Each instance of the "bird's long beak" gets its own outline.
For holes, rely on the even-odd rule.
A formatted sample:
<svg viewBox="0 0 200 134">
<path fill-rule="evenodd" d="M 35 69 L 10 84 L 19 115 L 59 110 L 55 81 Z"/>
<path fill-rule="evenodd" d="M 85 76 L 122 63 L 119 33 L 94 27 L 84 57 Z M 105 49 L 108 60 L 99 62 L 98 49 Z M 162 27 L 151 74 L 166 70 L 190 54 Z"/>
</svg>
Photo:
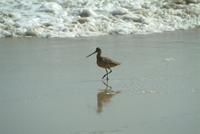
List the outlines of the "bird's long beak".
<svg viewBox="0 0 200 134">
<path fill-rule="evenodd" d="M 96 51 L 90 54 L 91 55 L 86 56 L 87 58 L 96 53 Z"/>
</svg>

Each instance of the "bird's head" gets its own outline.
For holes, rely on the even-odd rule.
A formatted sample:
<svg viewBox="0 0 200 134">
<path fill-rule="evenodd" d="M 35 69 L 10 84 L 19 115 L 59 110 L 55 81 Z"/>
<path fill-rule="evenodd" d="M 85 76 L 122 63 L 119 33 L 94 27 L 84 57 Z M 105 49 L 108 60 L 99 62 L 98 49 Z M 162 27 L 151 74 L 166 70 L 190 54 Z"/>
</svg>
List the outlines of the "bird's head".
<svg viewBox="0 0 200 134">
<path fill-rule="evenodd" d="M 99 53 L 100 51 L 101 53 L 101 49 L 98 47 L 97 47 L 95 52 Z"/>
<path fill-rule="evenodd" d="M 101 53 L 101 50 L 98 46 L 95 51 L 86 57 L 89 57 L 94 54 L 97 53 Z"/>
</svg>

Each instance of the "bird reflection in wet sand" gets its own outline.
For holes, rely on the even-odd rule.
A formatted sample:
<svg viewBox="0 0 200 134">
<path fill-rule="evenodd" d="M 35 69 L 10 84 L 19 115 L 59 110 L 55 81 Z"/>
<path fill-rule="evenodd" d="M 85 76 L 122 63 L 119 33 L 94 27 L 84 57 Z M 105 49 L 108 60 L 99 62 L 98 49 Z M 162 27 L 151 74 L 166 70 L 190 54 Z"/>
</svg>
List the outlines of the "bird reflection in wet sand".
<svg viewBox="0 0 200 134">
<path fill-rule="evenodd" d="M 120 91 L 113 91 L 110 86 L 108 88 L 108 83 L 106 86 L 106 88 L 104 89 L 100 89 L 98 93 L 97 94 L 97 113 L 101 113 L 103 111 L 103 107 L 107 104 L 111 102 L 111 98 L 116 95 L 120 93 Z M 103 82 L 105 81 L 102 81 L 104 85 L 105 84 L 107 83 L 105 83 Z"/>
</svg>

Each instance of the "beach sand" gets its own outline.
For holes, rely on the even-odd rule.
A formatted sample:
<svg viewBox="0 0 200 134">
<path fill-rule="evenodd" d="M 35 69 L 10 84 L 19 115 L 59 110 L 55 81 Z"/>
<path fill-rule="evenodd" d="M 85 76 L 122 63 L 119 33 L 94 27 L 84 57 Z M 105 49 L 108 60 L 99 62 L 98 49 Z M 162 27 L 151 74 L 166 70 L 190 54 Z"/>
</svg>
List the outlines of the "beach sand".
<svg viewBox="0 0 200 134">
<path fill-rule="evenodd" d="M 189 30 L 187 31 L 180 31 L 146 35 L 114 36 L 107 36 L 83 38 L 48 39 L 34 38 L 8 38 L 0 39 L 0 133 L 3 134 L 135 134 L 196 134 L 200 133 L 200 83 L 200 30 Z M 86 58 L 86 56 L 94 51 L 97 46 L 101 48 L 104 56 L 110 57 L 122 63 L 120 66 L 113 68 L 113 72 L 109 76 L 109 84 L 113 88 L 108 90 L 101 80 L 106 70 L 97 67 L 96 62 L 96 56 Z"/>
</svg>

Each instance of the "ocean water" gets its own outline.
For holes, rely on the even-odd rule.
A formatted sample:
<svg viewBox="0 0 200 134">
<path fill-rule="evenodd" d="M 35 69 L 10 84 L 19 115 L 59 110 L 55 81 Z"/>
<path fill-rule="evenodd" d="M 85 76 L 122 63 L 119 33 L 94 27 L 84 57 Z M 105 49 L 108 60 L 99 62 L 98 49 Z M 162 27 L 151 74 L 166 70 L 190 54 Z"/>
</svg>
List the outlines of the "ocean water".
<svg viewBox="0 0 200 134">
<path fill-rule="evenodd" d="M 73 37 L 94 36 L 114 34 L 144 34 L 168 31 L 172 31 L 180 29 L 188 29 L 200 27 L 200 0 L 125 0 L 56 0 L 0 0 L 0 38 L 7 37 L 24 37 L 28 36 L 45 37 Z"/>
</svg>

